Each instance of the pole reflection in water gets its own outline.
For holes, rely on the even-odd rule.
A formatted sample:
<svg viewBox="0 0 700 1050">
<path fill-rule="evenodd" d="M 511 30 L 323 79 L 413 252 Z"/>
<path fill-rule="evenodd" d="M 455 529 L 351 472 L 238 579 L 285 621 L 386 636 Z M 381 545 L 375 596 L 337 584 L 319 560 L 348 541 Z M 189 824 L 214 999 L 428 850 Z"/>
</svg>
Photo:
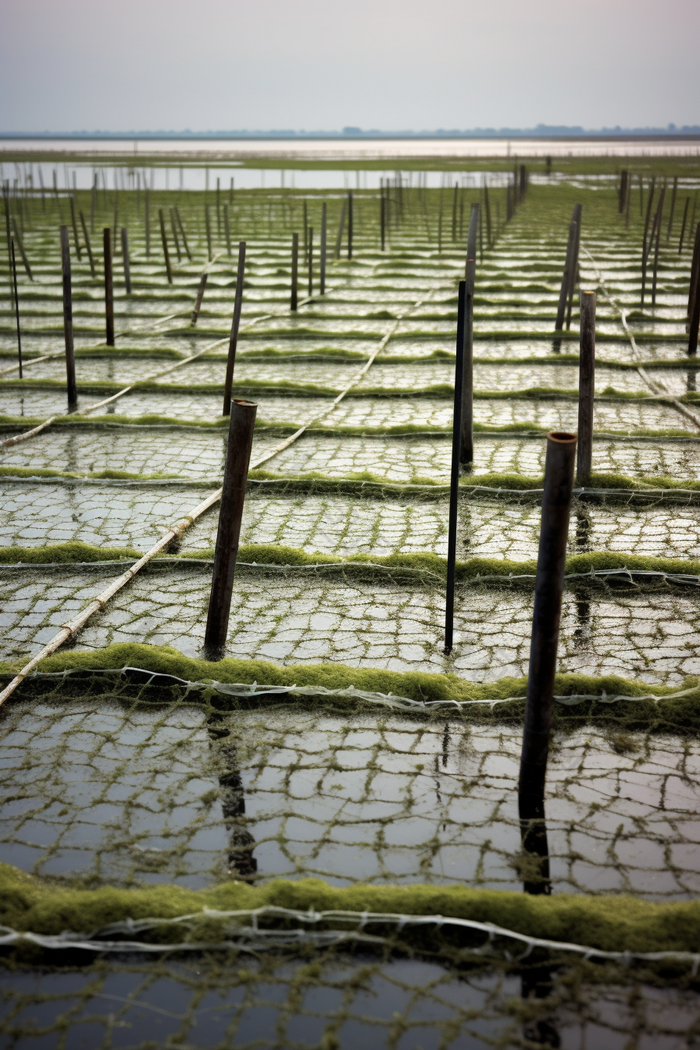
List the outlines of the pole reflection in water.
<svg viewBox="0 0 700 1050">
<path fill-rule="evenodd" d="M 696 392 L 697 388 L 697 373 L 694 367 L 687 370 L 687 392 Z"/>
<path fill-rule="evenodd" d="M 591 551 L 591 534 L 592 526 L 590 514 L 588 510 L 579 506 L 576 511 L 576 521 L 575 544 L 577 553 L 584 553 Z"/>
<path fill-rule="evenodd" d="M 547 966 L 535 966 L 521 972 L 521 996 L 524 1001 L 545 999 L 549 998 L 553 990 L 553 981 L 551 968 Z M 525 1046 L 533 1045 L 547 1047 L 556 1050 L 561 1044 L 560 1036 L 555 1026 L 553 1017 L 538 1017 L 524 1023 L 523 1028 L 523 1042 Z"/>
<path fill-rule="evenodd" d="M 228 873 L 231 877 L 248 882 L 254 882 L 257 871 L 257 861 L 253 854 L 255 840 L 248 828 L 248 823 L 245 816 L 245 798 L 243 784 L 238 762 L 238 748 L 232 733 L 221 715 L 211 714 L 207 719 L 207 729 L 212 745 L 217 747 L 224 771 L 219 778 L 221 792 L 224 821 L 230 840 L 228 859 Z"/>
</svg>

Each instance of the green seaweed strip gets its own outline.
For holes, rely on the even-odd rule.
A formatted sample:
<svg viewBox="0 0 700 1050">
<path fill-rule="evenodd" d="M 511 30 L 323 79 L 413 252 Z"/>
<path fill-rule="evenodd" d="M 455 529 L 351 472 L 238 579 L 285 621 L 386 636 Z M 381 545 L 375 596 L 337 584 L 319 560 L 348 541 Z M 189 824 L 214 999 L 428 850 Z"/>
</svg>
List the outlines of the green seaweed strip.
<svg viewBox="0 0 700 1050">
<path fill-rule="evenodd" d="M 91 889 L 80 886 L 50 883 L 0 862 L 0 923 L 16 930 L 56 936 L 66 930 L 86 935 L 124 919 L 168 919 L 200 912 L 205 908 L 219 911 L 237 911 L 272 906 L 298 910 L 340 910 L 407 915 L 435 915 L 491 923 L 522 934 L 555 941 L 576 943 L 604 950 L 639 952 L 672 951 L 697 952 L 700 935 L 700 901 L 656 903 L 625 896 L 532 895 L 459 886 L 373 886 L 362 884 L 342 888 L 328 885 L 320 879 L 276 880 L 262 887 L 232 881 L 198 891 L 164 884 L 128 889 L 106 886 Z M 141 938 L 152 943 L 176 943 L 188 939 L 213 943 L 226 938 L 225 924 L 205 915 L 194 927 L 157 927 Z"/>
</svg>

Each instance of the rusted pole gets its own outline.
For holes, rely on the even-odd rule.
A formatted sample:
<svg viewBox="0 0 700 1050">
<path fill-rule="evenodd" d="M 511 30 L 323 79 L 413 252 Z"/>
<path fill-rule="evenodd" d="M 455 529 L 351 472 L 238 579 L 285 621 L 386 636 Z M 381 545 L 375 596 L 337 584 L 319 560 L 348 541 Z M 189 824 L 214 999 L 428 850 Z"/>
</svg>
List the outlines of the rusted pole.
<svg viewBox="0 0 700 1050">
<path fill-rule="evenodd" d="M 679 240 L 678 255 L 682 254 L 685 232 L 690 201 L 690 197 L 686 197 L 680 234 Z"/>
<path fill-rule="evenodd" d="M 203 298 L 208 277 L 208 271 L 204 270 L 201 276 L 196 298 L 192 314 L 191 321 L 192 326 L 196 325 Z"/>
<path fill-rule="evenodd" d="M 81 226 L 85 242 L 92 277 L 95 278 L 97 275 L 89 236 L 86 221 L 82 209 L 79 214 L 80 218 Z"/>
<path fill-rule="evenodd" d="M 128 231 L 126 227 L 121 227 L 121 241 L 123 261 L 125 286 L 126 294 L 130 295 L 132 290 L 130 271 L 130 260 L 128 238 Z"/>
<path fill-rule="evenodd" d="M 215 552 L 213 573 L 204 643 L 205 655 L 212 659 L 221 659 L 227 636 L 235 570 L 257 407 L 257 403 L 235 398 L 232 406 Z"/>
<path fill-rule="evenodd" d="M 348 195 L 347 205 L 348 209 L 347 213 L 348 217 L 348 238 L 347 255 L 348 259 L 352 259 L 353 251 L 353 195 L 351 190 Z"/>
<path fill-rule="evenodd" d="M 171 266 L 165 224 L 164 212 L 163 209 L 159 209 L 159 218 L 162 244 L 166 268 L 167 277 L 169 285 L 173 283 Z"/>
<path fill-rule="evenodd" d="M 576 474 L 578 484 L 582 486 L 588 483 L 592 467 L 592 455 L 595 383 L 595 327 L 596 293 L 592 291 L 582 291 L 580 298 L 580 350 L 577 467 Z"/>
<path fill-rule="evenodd" d="M 114 323 L 113 286 L 112 260 L 111 231 L 110 227 L 104 227 L 103 233 L 104 277 L 105 299 L 106 337 L 106 346 L 115 346 Z"/>
<path fill-rule="evenodd" d="M 463 318 L 462 354 L 463 358 L 462 371 L 460 424 L 460 465 L 466 469 L 471 469 L 474 456 L 473 421 L 473 304 L 475 279 L 477 230 L 481 219 L 481 211 L 479 203 L 473 203 L 471 209 L 467 256 L 465 271 L 465 300 Z"/>
<path fill-rule="evenodd" d="M 322 204 L 321 225 L 320 252 L 320 295 L 325 294 L 326 260 L 327 246 L 327 206 L 325 202 Z"/>
<path fill-rule="evenodd" d="M 291 311 L 297 311 L 297 301 L 298 297 L 297 293 L 298 271 L 299 238 L 298 233 L 294 232 L 292 240 L 291 284 L 291 292 L 290 307 Z"/>
<path fill-rule="evenodd" d="M 313 294 L 313 227 L 310 226 L 308 230 L 308 297 L 311 298 Z"/>
<path fill-rule="evenodd" d="M 242 306 L 242 300 L 244 281 L 246 253 L 246 242 L 242 241 L 239 244 L 239 250 L 234 307 L 230 336 L 226 371 L 223 407 L 223 416 L 229 415 L 231 411 L 231 395 L 236 353 Z"/>
<path fill-rule="evenodd" d="M 71 220 L 72 228 L 77 259 L 81 261 L 81 251 L 79 241 L 76 216 L 74 197 L 71 195 L 69 199 L 70 206 Z"/>
<path fill-rule="evenodd" d="M 18 349 L 18 362 L 19 378 L 23 379 L 23 370 L 20 319 L 18 292 L 15 251 L 14 239 L 10 238 L 10 255 L 12 275 L 12 285 L 15 310 L 16 326 Z"/>
<path fill-rule="evenodd" d="M 447 580 L 446 589 L 445 628 L 445 652 L 449 653 L 453 646 L 453 629 L 457 533 L 459 498 L 462 395 L 467 291 L 466 293 L 466 281 L 461 281 L 459 285 L 454 399 L 451 473 L 448 530 Z"/>
<path fill-rule="evenodd" d="M 546 837 L 544 797 L 557 653 L 576 443 L 576 435 L 564 432 L 552 432 L 547 437 L 545 474 L 530 653 L 530 657 L 518 796 L 523 851 L 538 859 L 538 874 L 526 880 L 527 892 L 550 893 L 548 852 Z"/>
<path fill-rule="evenodd" d="M 68 412 L 74 412 L 78 404 L 75 368 L 72 304 L 71 269 L 68 226 L 62 225 L 60 230 L 62 269 L 64 333 L 66 361 Z"/>
<path fill-rule="evenodd" d="M 24 246 L 22 237 L 15 218 L 16 217 L 12 216 L 12 227 L 14 238 L 19 249 L 25 271 L 32 283 L 34 279 Z"/>
</svg>

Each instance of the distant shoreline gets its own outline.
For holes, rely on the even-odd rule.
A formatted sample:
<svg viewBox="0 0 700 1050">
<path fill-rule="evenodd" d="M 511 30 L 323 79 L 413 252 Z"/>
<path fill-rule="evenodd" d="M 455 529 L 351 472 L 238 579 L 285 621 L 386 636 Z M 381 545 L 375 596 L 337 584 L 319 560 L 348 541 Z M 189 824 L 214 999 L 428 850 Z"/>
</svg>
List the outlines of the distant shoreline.
<svg viewBox="0 0 700 1050">
<path fill-rule="evenodd" d="M 242 141 L 348 141 L 436 141 L 453 140 L 502 142 L 524 140 L 563 142 L 609 142 L 700 141 L 700 126 L 686 130 L 666 131 L 662 129 L 651 129 L 647 131 L 558 131 L 540 132 L 536 131 L 472 132 L 361 132 L 357 133 L 329 132 L 208 132 L 195 133 L 181 132 L 0 132 L 0 140 L 82 141 L 86 140 L 139 142 L 144 141 Z"/>
</svg>

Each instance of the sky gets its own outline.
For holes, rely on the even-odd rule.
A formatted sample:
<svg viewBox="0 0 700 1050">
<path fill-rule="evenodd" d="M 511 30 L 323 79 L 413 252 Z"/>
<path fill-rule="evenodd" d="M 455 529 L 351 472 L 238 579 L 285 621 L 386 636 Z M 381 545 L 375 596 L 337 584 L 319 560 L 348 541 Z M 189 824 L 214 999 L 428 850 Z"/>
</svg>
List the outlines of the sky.
<svg viewBox="0 0 700 1050">
<path fill-rule="evenodd" d="M 346 126 L 387 130 L 492 127 L 530 128 L 538 124 L 635 127 L 700 124 L 700 0 L 590 0 L 584 5 L 561 0 L 270 0 L 31 0 L 0 0 L 0 132 L 263 129 L 338 130 Z"/>
</svg>

